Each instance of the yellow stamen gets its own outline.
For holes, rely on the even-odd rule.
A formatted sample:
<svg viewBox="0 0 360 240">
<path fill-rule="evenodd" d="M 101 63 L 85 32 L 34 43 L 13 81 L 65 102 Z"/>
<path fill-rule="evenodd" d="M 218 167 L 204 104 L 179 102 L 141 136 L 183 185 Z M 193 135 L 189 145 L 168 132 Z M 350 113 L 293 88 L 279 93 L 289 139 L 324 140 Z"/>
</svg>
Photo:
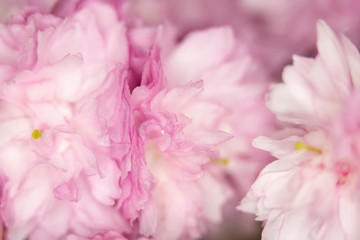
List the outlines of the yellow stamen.
<svg viewBox="0 0 360 240">
<path fill-rule="evenodd" d="M 32 137 L 36 140 L 41 137 L 41 132 L 37 129 L 35 129 L 32 134 Z"/>
<path fill-rule="evenodd" d="M 315 148 L 311 146 L 304 144 L 301 142 L 299 141 L 295 143 L 295 149 L 298 150 L 305 150 L 313 152 L 320 154 L 322 153 L 322 150 L 320 149 Z"/>
<path fill-rule="evenodd" d="M 222 164 L 226 166 L 229 164 L 229 160 L 226 158 L 215 159 L 210 157 L 211 162 Z"/>
</svg>

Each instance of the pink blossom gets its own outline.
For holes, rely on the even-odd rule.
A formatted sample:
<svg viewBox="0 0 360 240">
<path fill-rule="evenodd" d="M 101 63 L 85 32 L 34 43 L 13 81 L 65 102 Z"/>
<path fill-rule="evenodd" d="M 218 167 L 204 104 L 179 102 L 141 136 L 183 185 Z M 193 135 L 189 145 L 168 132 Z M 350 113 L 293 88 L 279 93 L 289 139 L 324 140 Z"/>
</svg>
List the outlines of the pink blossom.
<svg viewBox="0 0 360 240">
<path fill-rule="evenodd" d="M 301 123 L 310 126 L 322 127 L 333 118 L 338 116 L 343 110 L 358 85 L 357 80 L 358 71 L 357 68 L 359 59 L 356 48 L 348 39 L 342 36 L 338 37 L 322 22 L 318 22 L 318 40 L 317 45 L 319 53 L 315 59 L 306 58 L 295 56 L 293 65 L 285 68 L 283 72 L 283 77 L 285 84 L 281 84 L 275 87 L 269 95 L 268 106 L 277 116 L 281 120 L 293 123 Z"/>
<path fill-rule="evenodd" d="M 199 238 L 207 229 L 209 222 L 219 224 L 223 218 L 223 207 L 234 195 L 243 194 L 249 188 L 252 181 L 266 162 L 262 153 L 251 146 L 251 139 L 258 135 L 260 131 L 272 126 L 272 119 L 262 100 L 267 86 L 267 82 L 262 80 L 261 71 L 254 74 L 257 65 L 246 52 L 246 46 L 238 47 L 236 38 L 231 28 L 227 27 L 217 28 L 191 33 L 179 45 L 171 44 L 164 40 L 170 39 L 166 27 L 160 30 L 157 39 L 166 49 L 161 55 L 158 48 L 154 46 L 145 67 L 141 86 L 133 90 L 132 99 L 137 111 L 140 135 L 144 138 L 146 159 L 152 172 L 157 179 L 157 184 L 153 194 L 154 200 L 145 207 L 140 223 L 141 234 L 152 235 L 159 239 Z M 239 122 L 254 121 L 249 119 L 258 114 L 264 117 L 252 128 L 242 128 Z M 252 151 L 255 155 L 251 158 L 241 155 Z M 245 169 L 243 177 L 237 177 L 240 168 Z M 228 181 L 230 175 L 233 179 L 235 187 Z M 246 119 L 241 117 L 245 112 L 250 116 Z M 249 70 L 252 63 L 255 69 Z M 244 95 L 236 94 L 243 91 Z M 199 54 L 193 55 L 194 50 Z M 253 112 L 248 110 L 254 108 Z"/>
<path fill-rule="evenodd" d="M 265 106 L 263 99 L 268 86 L 264 74 L 250 54 L 244 41 L 236 37 L 232 28 L 228 27 L 220 27 L 201 31 L 195 31 L 188 35 L 168 56 L 165 63 L 165 68 L 168 79 L 168 85 L 175 86 L 188 82 L 202 79 L 204 83 L 203 90 L 185 109 L 186 114 L 192 119 L 190 130 L 195 132 L 195 130 L 210 131 L 215 129 L 225 131 L 231 134 L 232 138 L 215 148 L 220 152 L 219 159 L 214 159 L 205 165 L 205 176 L 200 180 L 200 184 L 204 198 L 204 214 L 206 221 L 211 223 L 208 228 L 213 234 L 218 224 L 226 219 L 231 220 L 221 227 L 226 227 L 238 221 L 237 229 L 241 225 L 242 234 L 253 233 L 254 226 L 250 220 L 245 221 L 245 217 L 234 214 L 233 209 L 236 205 L 236 199 L 243 197 L 262 167 L 269 162 L 269 157 L 251 146 L 251 142 L 254 137 L 264 132 L 270 133 L 273 128 L 273 118 Z M 229 211 L 223 212 L 224 207 L 229 207 Z M 199 53 L 194 56 L 193 52 Z"/>
<path fill-rule="evenodd" d="M 158 239 L 174 239 L 185 238 L 192 239 L 200 237 L 204 228 L 198 220 L 202 213 L 202 196 L 196 184 L 203 173 L 203 164 L 211 158 L 217 158 L 212 146 L 227 140 L 229 136 L 223 132 L 213 133 L 213 140 L 205 143 L 186 134 L 185 129 L 191 122 L 182 112 L 177 112 L 177 106 L 181 108 L 178 101 L 180 96 L 183 102 L 191 101 L 201 90 L 202 82 L 192 83 L 170 90 L 165 89 L 166 84 L 161 65 L 158 49 L 154 47 L 151 52 L 146 63 L 142 80 L 142 85 L 134 90 L 132 94 L 132 101 L 136 107 L 137 115 L 136 121 L 139 127 L 139 133 L 145 144 L 146 159 L 150 169 L 156 178 L 157 184 L 153 194 L 153 200 L 148 203 L 143 212 L 140 222 L 140 233 L 148 236 L 153 235 Z"/>
<path fill-rule="evenodd" d="M 129 66 L 129 49 L 125 24 L 119 20 L 116 12 L 108 5 L 97 2 L 90 2 L 77 11 L 73 16 L 64 19 L 39 13 L 14 16 L 8 26 L 2 25 L 0 46 L 4 54 L 0 61 L 1 80 L 0 107 L 1 111 L 0 124 L 1 133 L 0 142 L 0 158 L 1 166 L 0 175 L 3 180 L 1 213 L 9 239 L 63 239 L 70 231 L 82 237 L 91 237 L 98 233 L 114 230 L 122 233 L 129 231 L 129 220 L 134 220 L 147 201 L 153 184 L 152 176 L 146 167 L 142 146 L 134 125 L 134 111 L 130 101 L 130 93 L 127 83 L 127 70 Z"/>
<path fill-rule="evenodd" d="M 324 22 L 320 21 L 317 26 L 318 34 L 318 55 L 315 59 L 295 57 L 293 65 L 286 68 L 283 74 L 284 83 L 275 86 L 270 93 L 268 104 L 272 111 L 282 120 L 292 124 L 272 137 L 259 137 L 254 142 L 255 146 L 268 151 L 278 159 L 264 168 L 246 196 L 240 204 L 239 209 L 257 214 L 257 220 L 265 221 L 265 227 L 263 231 L 263 239 L 356 239 L 360 237 L 357 227 L 358 223 L 356 213 L 359 208 L 359 196 L 357 191 L 359 184 L 358 171 L 359 165 L 357 160 L 359 156 L 358 135 L 359 77 L 360 56 L 355 46 L 344 36 L 337 36 Z"/>
</svg>

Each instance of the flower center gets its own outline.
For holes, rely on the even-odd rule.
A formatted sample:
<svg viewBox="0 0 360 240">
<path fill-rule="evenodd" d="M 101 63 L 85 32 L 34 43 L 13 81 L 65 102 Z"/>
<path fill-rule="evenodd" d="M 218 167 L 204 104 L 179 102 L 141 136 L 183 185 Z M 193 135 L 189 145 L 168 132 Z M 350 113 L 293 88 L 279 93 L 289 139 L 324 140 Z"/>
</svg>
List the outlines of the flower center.
<svg viewBox="0 0 360 240">
<path fill-rule="evenodd" d="M 222 164 L 226 166 L 229 164 L 229 160 L 226 158 L 215 159 L 210 157 L 210 161 L 216 163 Z"/>
<path fill-rule="evenodd" d="M 322 150 L 308 145 L 302 143 L 302 142 L 299 141 L 295 143 L 295 149 L 298 150 L 305 150 L 320 154 L 322 154 Z"/>
<path fill-rule="evenodd" d="M 41 132 L 37 129 L 35 129 L 32 134 L 32 137 L 36 140 L 41 137 Z"/>
</svg>

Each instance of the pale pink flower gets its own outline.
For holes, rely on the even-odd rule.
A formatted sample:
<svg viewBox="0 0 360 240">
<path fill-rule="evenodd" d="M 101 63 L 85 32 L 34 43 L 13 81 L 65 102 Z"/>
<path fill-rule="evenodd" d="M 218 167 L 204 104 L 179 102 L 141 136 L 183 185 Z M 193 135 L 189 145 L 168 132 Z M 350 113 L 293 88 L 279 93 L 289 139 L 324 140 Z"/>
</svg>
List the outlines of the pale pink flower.
<svg viewBox="0 0 360 240">
<path fill-rule="evenodd" d="M 149 56 L 145 67 L 141 86 L 134 89 L 132 96 L 132 101 L 136 107 L 137 115 L 136 121 L 139 127 L 139 133 L 145 144 L 146 160 L 152 173 L 156 176 L 157 184 L 153 194 L 153 200 L 148 203 L 143 212 L 140 222 L 140 233 L 149 236 L 153 235 L 157 239 L 176 239 L 183 238 L 192 239 L 200 237 L 203 231 L 203 226 L 198 220 L 202 213 L 202 196 L 197 183 L 203 172 L 203 164 L 213 158 L 218 158 L 213 150 L 213 146 L 227 140 L 230 136 L 222 132 L 212 133 L 213 137 L 206 142 L 201 141 L 201 135 L 197 138 L 192 137 L 185 133 L 185 129 L 191 122 L 182 112 L 176 111 L 181 109 L 183 102 L 188 102 L 201 91 L 202 82 L 192 83 L 167 91 L 158 49 L 154 47 Z"/>
<path fill-rule="evenodd" d="M 152 235 L 159 239 L 199 238 L 207 229 L 209 223 L 219 224 L 223 218 L 223 206 L 238 194 L 243 195 L 260 170 L 267 162 L 262 153 L 251 146 L 251 140 L 263 130 L 271 126 L 272 119 L 262 100 L 267 86 L 259 71 L 255 74 L 256 64 L 246 52 L 246 46 L 238 47 L 238 40 L 229 26 L 191 33 L 178 45 L 166 42 L 172 37 L 164 36 L 168 33 L 165 27 L 160 30 L 157 40 L 166 48 L 161 57 L 164 63 L 165 77 L 163 72 L 158 49 L 154 47 L 145 68 L 141 86 L 133 90 L 132 99 L 138 111 L 138 121 L 141 135 L 145 141 L 146 160 L 158 183 L 154 192 L 154 200 L 145 207 L 140 223 L 141 234 Z M 250 128 L 247 121 L 253 122 L 259 123 Z M 239 169 L 243 169 L 243 176 L 237 177 Z M 248 118 L 243 117 L 244 113 L 248 113 Z M 262 116 L 259 120 L 254 117 Z M 233 180 L 230 184 L 229 178 Z"/>
<path fill-rule="evenodd" d="M 243 232 L 252 233 L 254 226 L 249 219 L 245 220 L 244 216 L 239 216 L 230 211 L 224 212 L 225 203 L 233 209 L 236 205 L 236 201 L 244 195 L 259 172 L 271 160 L 264 153 L 252 147 L 251 142 L 253 138 L 264 132 L 270 133 L 273 128 L 273 118 L 265 106 L 264 96 L 268 86 L 266 77 L 248 51 L 247 45 L 240 39 L 236 37 L 232 28 L 228 27 L 221 27 L 200 31 L 192 32 L 167 56 L 164 64 L 169 86 L 175 87 L 190 81 L 204 80 L 203 91 L 183 109 L 184 113 L 192 120 L 190 128 L 192 132 L 200 130 L 204 131 L 221 130 L 230 133 L 233 137 L 224 143 L 216 146 L 221 158 L 212 160 L 205 165 L 205 177 L 200 180 L 204 202 L 204 215 L 206 220 L 211 223 L 209 229 L 213 233 L 215 228 L 213 224 L 218 224 L 225 219 L 229 219 L 241 223 Z M 230 222 L 223 225 L 232 225 Z"/>
<path fill-rule="evenodd" d="M 359 85 L 358 80 L 359 70 L 357 69 L 359 60 L 356 47 L 344 36 L 337 37 L 323 22 L 318 22 L 318 39 L 317 46 L 319 54 L 315 59 L 294 56 L 294 62 L 292 66 L 288 66 L 284 69 L 283 74 L 284 84 L 279 84 L 270 92 L 267 104 L 280 120 L 298 124 L 304 124 L 308 126 L 319 127 L 323 127 L 328 122 L 337 117 L 342 111 Z"/>
<path fill-rule="evenodd" d="M 360 235 L 358 228 L 358 217 L 356 213 L 360 209 L 359 180 L 358 172 L 359 168 L 359 115 L 358 111 L 359 101 L 359 76 L 360 56 L 354 45 L 344 36 L 337 36 L 324 22 L 320 21 L 317 26 L 318 32 L 318 56 L 314 59 L 294 57 L 294 64 L 286 68 L 283 75 L 284 83 L 274 87 L 270 94 L 268 103 L 273 112 L 282 120 L 292 124 L 272 137 L 259 137 L 254 142 L 255 146 L 268 151 L 278 159 L 264 168 L 246 196 L 240 204 L 239 209 L 257 214 L 257 220 L 265 221 L 265 226 L 262 235 L 264 239 L 321 239 L 352 240 L 359 239 Z"/>
<path fill-rule="evenodd" d="M 108 5 L 93 1 L 84 5 L 73 16 L 63 19 L 54 16 L 37 13 L 13 16 L 8 26 L 1 25 L 1 39 L 0 44 L 3 54 L 0 60 L 1 79 L 0 110 L 0 153 L 2 188 L 1 213 L 9 239 L 62 239 L 70 232 L 86 237 L 112 230 L 124 233 L 130 230 L 128 220 L 134 220 L 147 201 L 152 187 L 152 177 L 146 166 L 142 145 L 135 129 L 133 108 L 130 102 L 130 93 L 127 83 L 127 70 L 129 66 L 129 49 L 125 24 L 118 19 L 117 13 Z"/>
</svg>

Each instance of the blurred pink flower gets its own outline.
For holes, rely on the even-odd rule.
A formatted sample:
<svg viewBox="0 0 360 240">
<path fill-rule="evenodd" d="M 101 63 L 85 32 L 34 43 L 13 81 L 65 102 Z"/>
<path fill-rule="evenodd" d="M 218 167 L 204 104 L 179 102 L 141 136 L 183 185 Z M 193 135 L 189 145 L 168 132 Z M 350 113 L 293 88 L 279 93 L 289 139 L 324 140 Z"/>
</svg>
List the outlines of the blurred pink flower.
<svg viewBox="0 0 360 240">
<path fill-rule="evenodd" d="M 147 23 L 151 25 L 158 25 L 168 21 L 175 25 L 181 37 L 185 35 L 185 34 L 194 30 L 204 29 L 210 27 L 231 24 L 237 22 L 239 16 L 239 10 L 236 1 L 230 0 L 224 0 L 220 1 L 214 0 L 196 0 L 198 1 L 186 0 L 179 1 L 173 0 L 131 0 L 127 1 L 129 11 L 133 13 L 135 16 L 139 16 Z"/>
<path fill-rule="evenodd" d="M 281 0 L 270 1 L 262 0 L 224 0 L 220 1 L 212 0 L 184 0 L 180 1 L 172 0 L 133 0 L 127 1 L 130 6 L 128 10 L 135 15 L 139 16 L 147 23 L 153 25 L 169 22 L 178 30 L 178 38 L 181 39 L 191 31 L 204 29 L 215 26 L 228 25 L 232 26 L 236 33 L 244 38 L 253 56 L 257 58 L 257 62 L 263 66 L 269 73 L 277 78 L 283 66 L 291 61 L 292 54 L 313 55 L 315 50 L 315 26 L 318 19 L 325 19 L 330 26 L 337 30 L 346 32 L 355 42 L 360 44 L 360 35 L 358 31 L 360 24 L 358 16 L 360 5 L 357 0 L 322 0 L 318 1 L 308 0 L 295 0 L 291 1 Z"/>
<path fill-rule="evenodd" d="M 257 214 L 257 220 L 265 221 L 265 227 L 263 231 L 263 239 L 355 239 L 359 239 L 358 222 L 356 213 L 360 208 L 358 191 L 359 183 L 358 171 L 359 167 L 359 124 L 360 118 L 358 111 L 359 104 L 360 56 L 355 46 L 345 36 L 337 36 L 324 22 L 320 21 L 317 26 L 318 34 L 318 56 L 314 59 L 294 57 L 294 64 L 285 69 L 283 75 L 284 83 L 274 87 L 269 96 L 268 105 L 280 119 L 290 124 L 271 138 L 265 137 L 259 137 L 254 141 L 254 145 L 270 152 L 278 159 L 264 168 L 246 196 L 240 204 L 239 209 Z"/>
<path fill-rule="evenodd" d="M 93 1 L 83 5 L 73 16 L 63 19 L 50 15 L 44 15 L 36 12 L 25 15 L 14 16 L 7 26 L 0 25 L 0 46 L 3 54 L 0 58 L 0 107 L 1 111 L 0 122 L 1 135 L 0 140 L 0 174 L 3 181 L 2 191 L 1 212 L 9 239 L 60 239 L 70 232 L 85 237 L 91 237 L 98 233 L 114 230 L 124 233 L 130 230 L 128 220 L 134 220 L 147 201 L 153 185 L 153 179 L 146 166 L 142 144 L 134 124 L 134 111 L 130 101 L 130 93 L 127 83 L 127 72 L 129 65 L 129 46 L 125 24 L 119 20 L 116 12 L 108 5 Z"/>
<path fill-rule="evenodd" d="M 264 65 L 271 72 L 277 74 L 281 73 L 282 67 L 286 64 L 290 64 L 292 54 L 311 55 L 315 54 L 316 32 L 316 23 L 318 19 L 323 19 L 334 29 L 338 31 L 344 32 L 352 38 L 357 44 L 360 43 L 360 35 L 357 29 L 360 27 L 360 20 L 358 17 L 360 6 L 359 2 L 355 0 L 344 0 L 340 1 L 334 0 L 322 0 L 318 1 L 306 0 L 296 0 L 292 1 L 280 0 L 271 1 L 261 0 L 236 0 L 248 20 L 246 24 L 245 31 L 240 30 L 252 44 L 250 45 L 252 52 Z"/>
</svg>

